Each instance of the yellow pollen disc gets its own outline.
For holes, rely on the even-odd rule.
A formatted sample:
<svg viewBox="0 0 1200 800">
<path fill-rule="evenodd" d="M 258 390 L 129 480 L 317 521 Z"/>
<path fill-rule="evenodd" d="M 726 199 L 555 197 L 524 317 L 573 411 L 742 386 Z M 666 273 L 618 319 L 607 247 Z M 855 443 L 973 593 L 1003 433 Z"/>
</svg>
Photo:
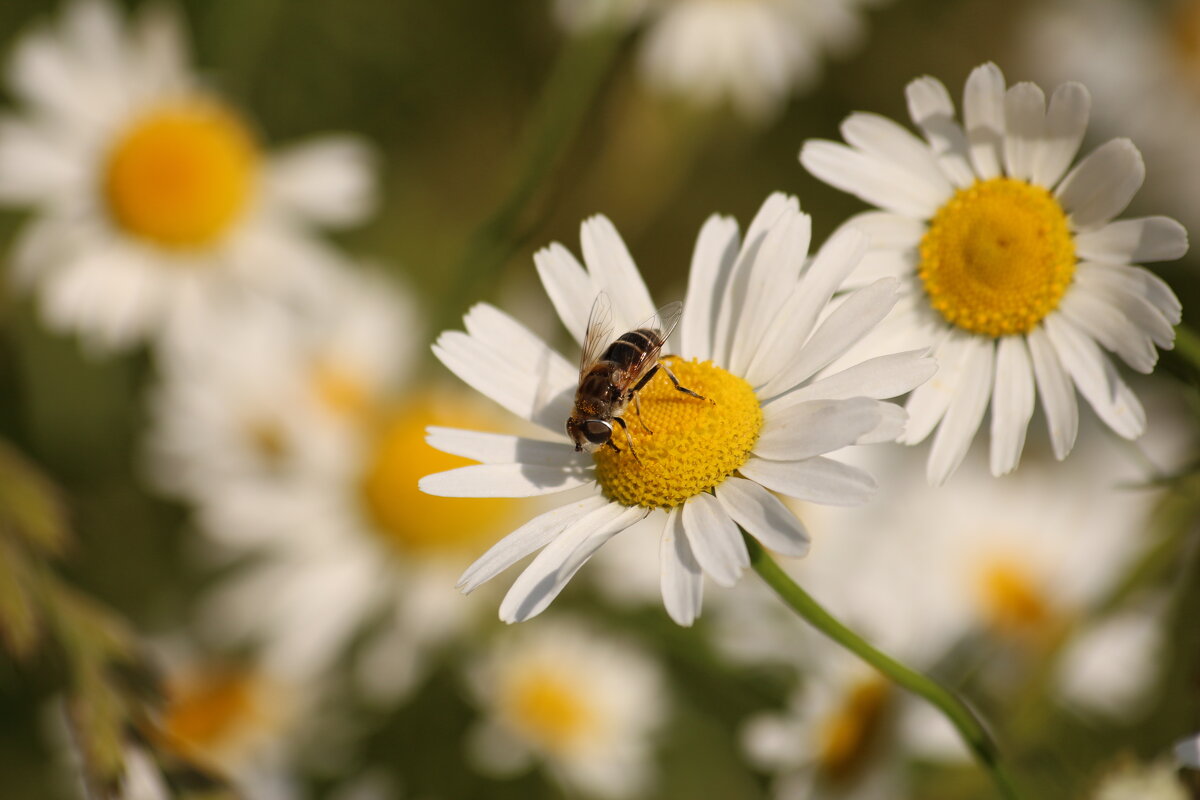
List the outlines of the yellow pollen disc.
<svg viewBox="0 0 1200 800">
<path fill-rule="evenodd" d="M 684 361 L 673 356 L 666 361 L 682 385 L 708 399 L 697 399 L 677 390 L 662 369 L 640 390 L 641 420 L 632 401 L 623 414 L 637 457 L 629 451 L 629 440 L 619 424 L 614 425 L 612 441 L 622 450 L 618 453 L 605 445 L 594 452 L 598 481 L 610 498 L 627 506 L 673 507 L 720 484 L 746 462 L 764 424 L 762 410 L 750 384 L 709 362 Z"/>
<path fill-rule="evenodd" d="M 240 218 L 249 200 L 257 177 L 258 151 L 252 136 L 239 119 L 223 108 L 202 100 L 161 108 L 141 118 L 122 134 L 110 153 L 103 180 L 103 193 L 114 221 L 128 233 L 169 248 L 186 249 L 204 246 L 219 238 Z"/>
<path fill-rule="evenodd" d="M 518 501 L 493 498 L 446 498 L 429 495 L 418 490 L 418 479 L 428 474 L 470 465 L 476 462 L 436 450 L 425 443 L 426 427 L 432 425 L 478 429 L 488 429 L 490 421 L 450 401 L 436 401 L 431 396 L 412 400 L 392 410 L 375 431 L 374 443 L 361 478 L 360 489 L 365 514 L 385 541 L 406 555 L 453 555 L 474 553 L 506 526 L 516 511 Z"/>
<path fill-rule="evenodd" d="M 510 723 L 532 740 L 539 743 L 548 750 L 561 751 L 569 750 L 590 732 L 594 726 L 595 711 L 574 686 L 550 669 L 532 669 L 519 676 L 506 688 L 504 704 Z"/>
<path fill-rule="evenodd" d="M 818 764 L 825 775 L 836 780 L 849 778 L 863 762 L 884 719 L 890 692 L 888 683 L 881 678 L 871 677 L 860 682 L 851 689 L 840 708 L 823 722 L 820 733 Z"/>
<path fill-rule="evenodd" d="M 1042 628 L 1053 618 L 1052 606 L 1034 578 L 1020 564 L 1010 560 L 999 559 L 985 565 L 978 584 L 984 609 L 991 624 L 1000 631 L 1014 633 Z"/>
<path fill-rule="evenodd" d="M 201 757 L 214 751 L 219 751 L 245 727 L 261 720 L 266 711 L 260 707 L 258 686 L 252 674 L 236 669 L 217 669 L 193 675 L 169 687 L 166 707 L 162 723 L 163 733 L 170 746 L 194 757 Z"/>
<path fill-rule="evenodd" d="M 330 361 L 322 360 L 315 364 L 312 374 L 313 387 L 320 402 L 330 411 L 337 415 L 350 418 L 361 415 L 368 411 L 371 401 L 369 390 L 354 373 Z"/>
<path fill-rule="evenodd" d="M 932 305 L 947 322 L 971 332 L 994 337 L 1027 333 L 1056 308 L 1072 280 L 1076 264 L 1075 247 L 1064 211 L 1047 189 L 1009 178 L 992 178 L 958 191 L 934 216 L 920 244 L 919 275 Z"/>
</svg>

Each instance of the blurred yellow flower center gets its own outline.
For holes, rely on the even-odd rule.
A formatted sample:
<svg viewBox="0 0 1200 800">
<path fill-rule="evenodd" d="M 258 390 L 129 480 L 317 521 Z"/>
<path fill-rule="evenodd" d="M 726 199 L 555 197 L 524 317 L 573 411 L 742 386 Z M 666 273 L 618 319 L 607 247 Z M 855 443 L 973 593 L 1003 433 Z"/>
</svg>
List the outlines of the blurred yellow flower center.
<svg viewBox="0 0 1200 800">
<path fill-rule="evenodd" d="M 697 399 L 677 390 L 662 369 L 640 392 L 641 419 L 632 402 L 623 415 L 637 456 L 630 452 L 629 441 L 619 425 L 614 426 L 613 441 L 622 451 L 618 452 L 606 446 L 594 451 L 598 480 L 608 496 L 626 506 L 673 507 L 720 484 L 746 462 L 763 426 L 763 412 L 750 384 L 709 362 L 684 361 L 673 357 L 667 361 L 682 385 L 708 399 Z"/>
<path fill-rule="evenodd" d="M 370 403 L 369 390 L 353 371 L 347 369 L 330 360 L 319 360 L 314 366 L 312 374 L 313 387 L 319 400 L 327 409 L 335 414 L 346 417 L 360 416 L 369 410 Z"/>
<path fill-rule="evenodd" d="M 595 727 L 595 711 L 579 691 L 576 683 L 564 678 L 560 671 L 550 668 L 535 668 L 526 670 L 514 678 L 504 692 L 503 705 L 510 723 L 529 738 L 549 750 L 562 751 L 571 749 Z"/>
<path fill-rule="evenodd" d="M 1034 630 L 1041 627 L 1052 619 L 1053 613 L 1051 604 L 1036 580 L 1021 564 L 1009 559 L 996 559 L 984 565 L 978 584 L 984 610 L 989 622 L 1000 631 L 1012 633 Z"/>
<path fill-rule="evenodd" d="M 222 236 L 240 218 L 250 198 L 257 175 L 258 152 L 253 138 L 242 122 L 225 109 L 205 101 L 193 101 L 162 108 L 141 118 L 122 134 L 109 155 L 102 189 L 111 215 L 124 231 L 166 247 L 184 249 L 206 246 Z"/>
<path fill-rule="evenodd" d="M 224 750 L 240 731 L 262 719 L 265 710 L 260 707 L 257 679 L 251 673 L 236 669 L 218 669 L 202 672 L 175 683 L 167 691 L 168 700 L 162 722 L 162 730 L 169 745 L 189 756 L 210 759 L 214 751 Z"/>
<path fill-rule="evenodd" d="M 993 337 L 1027 333 L 1057 307 L 1073 277 L 1076 263 L 1074 243 L 1064 211 L 1047 189 L 1009 178 L 993 178 L 961 190 L 938 210 L 920 244 L 919 275 L 932 305 L 947 322 L 971 332 Z"/>
<path fill-rule="evenodd" d="M 824 720 L 820 730 L 817 762 L 825 776 L 836 780 L 849 778 L 863 762 L 884 720 L 890 691 L 888 683 L 882 677 L 872 676 L 854 685 L 844 698 L 841 706 Z"/>
<path fill-rule="evenodd" d="M 418 491 L 418 480 L 428 474 L 470 465 L 476 462 L 432 449 L 425 441 L 426 427 L 432 425 L 486 429 L 490 422 L 476 413 L 428 398 L 407 402 L 386 415 L 378 429 L 361 478 L 360 488 L 365 514 L 388 543 L 407 555 L 454 555 L 473 552 L 494 538 L 497 530 L 504 527 L 513 513 L 515 500 L 494 498 L 441 498 Z"/>
</svg>

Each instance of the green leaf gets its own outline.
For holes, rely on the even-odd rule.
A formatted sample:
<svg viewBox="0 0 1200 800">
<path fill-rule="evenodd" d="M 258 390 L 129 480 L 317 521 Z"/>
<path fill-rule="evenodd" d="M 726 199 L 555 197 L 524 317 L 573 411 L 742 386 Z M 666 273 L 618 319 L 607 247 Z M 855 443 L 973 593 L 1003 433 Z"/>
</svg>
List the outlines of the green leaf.
<svg viewBox="0 0 1200 800">
<path fill-rule="evenodd" d="M 36 578 L 24 553 L 10 542 L 0 538 L 0 639 L 15 659 L 24 660 L 34 652 L 41 638 L 40 616 L 36 607 L 32 583 Z"/>
<path fill-rule="evenodd" d="M 65 510 L 57 489 L 29 462 L 8 444 L 0 439 L 0 535 L 7 533 L 19 537 L 38 552 L 53 556 L 61 555 L 70 540 Z"/>
</svg>

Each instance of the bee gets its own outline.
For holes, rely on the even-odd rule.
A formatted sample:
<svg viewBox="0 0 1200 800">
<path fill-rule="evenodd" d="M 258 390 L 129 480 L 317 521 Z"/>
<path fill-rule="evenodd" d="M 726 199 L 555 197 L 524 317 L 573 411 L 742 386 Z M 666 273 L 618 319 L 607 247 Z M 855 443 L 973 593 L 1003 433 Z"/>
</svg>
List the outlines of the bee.
<svg viewBox="0 0 1200 800">
<path fill-rule="evenodd" d="M 611 314 L 607 294 L 600 293 L 594 302 L 589 316 L 580 360 L 579 381 L 572 412 L 566 422 L 566 429 L 578 452 L 588 447 L 607 446 L 618 452 L 622 451 L 613 441 L 613 422 L 618 423 L 624 432 L 630 451 L 640 462 L 623 415 L 631 399 L 635 406 L 639 422 L 647 433 L 652 433 L 642 420 L 638 392 L 661 368 L 680 392 L 702 400 L 707 399 L 682 385 L 659 355 L 668 338 L 680 320 L 683 304 L 677 301 L 666 305 L 641 325 L 611 341 Z"/>
</svg>

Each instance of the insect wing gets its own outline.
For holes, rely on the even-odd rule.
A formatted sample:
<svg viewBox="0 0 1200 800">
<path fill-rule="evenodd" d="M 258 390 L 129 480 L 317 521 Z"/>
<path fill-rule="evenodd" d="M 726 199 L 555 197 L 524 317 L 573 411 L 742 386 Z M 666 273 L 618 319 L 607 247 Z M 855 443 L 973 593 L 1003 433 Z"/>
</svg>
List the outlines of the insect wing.
<svg viewBox="0 0 1200 800">
<path fill-rule="evenodd" d="M 606 293 L 601 292 L 595 299 L 588 319 L 579 364 L 580 375 L 584 374 L 588 369 L 596 363 L 600 356 L 613 339 L 612 326 L 611 305 Z"/>
<path fill-rule="evenodd" d="M 639 360 L 631 366 L 624 376 L 623 383 L 627 386 L 635 386 L 647 372 L 657 364 L 662 349 L 681 318 L 683 303 L 678 300 L 663 306 L 653 315 L 637 328 L 654 330 L 658 335 L 658 343 L 647 350 Z"/>
</svg>

